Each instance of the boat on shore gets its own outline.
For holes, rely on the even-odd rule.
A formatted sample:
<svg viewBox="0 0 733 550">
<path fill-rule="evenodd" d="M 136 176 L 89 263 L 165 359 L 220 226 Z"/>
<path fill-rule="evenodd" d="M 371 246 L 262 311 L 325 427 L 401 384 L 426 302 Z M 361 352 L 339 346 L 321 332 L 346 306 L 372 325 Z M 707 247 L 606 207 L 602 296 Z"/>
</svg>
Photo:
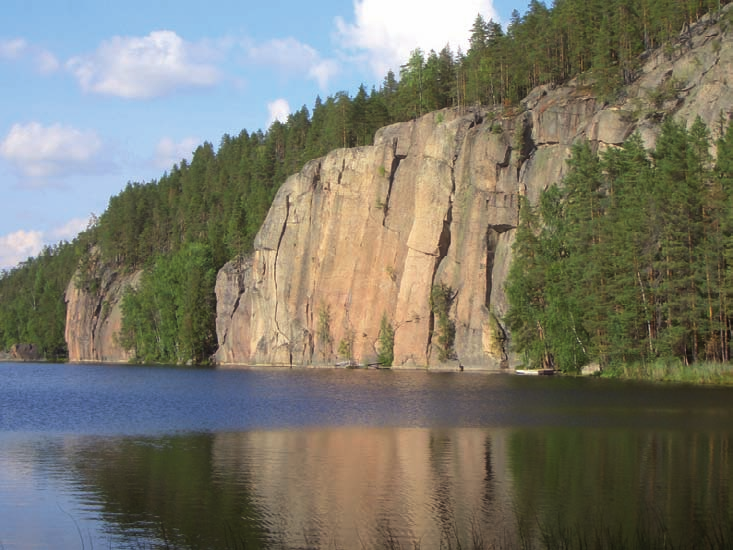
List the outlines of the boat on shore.
<svg viewBox="0 0 733 550">
<path fill-rule="evenodd" d="M 514 374 L 521 375 L 528 375 L 532 376 L 545 375 L 543 376 L 554 375 L 557 371 L 554 369 L 516 369 Z"/>
</svg>

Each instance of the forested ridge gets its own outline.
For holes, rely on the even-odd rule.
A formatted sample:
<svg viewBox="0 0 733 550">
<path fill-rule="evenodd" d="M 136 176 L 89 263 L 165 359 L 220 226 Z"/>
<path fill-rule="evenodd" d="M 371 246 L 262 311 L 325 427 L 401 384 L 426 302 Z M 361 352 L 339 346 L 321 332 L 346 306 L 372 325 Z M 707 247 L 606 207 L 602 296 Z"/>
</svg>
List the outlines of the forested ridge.
<svg viewBox="0 0 733 550">
<path fill-rule="evenodd" d="M 137 290 L 130 289 L 123 302 L 124 323 L 120 339 L 138 360 L 156 362 L 206 362 L 215 348 L 213 285 L 217 271 L 229 260 L 251 252 L 255 236 L 281 183 L 305 163 L 336 148 L 371 144 L 375 130 L 392 122 L 404 121 L 441 108 L 481 104 L 502 105 L 510 114 L 522 98 L 536 85 L 561 83 L 579 75 L 587 75 L 597 94 L 611 102 L 623 85 L 634 79 L 647 51 L 667 43 L 704 13 L 721 9 L 719 0 L 556 0 L 551 6 L 532 0 L 523 16 L 515 11 L 506 29 L 479 16 L 467 25 L 471 33 L 469 50 L 453 52 L 448 44 L 441 52 L 415 50 L 397 75 L 389 71 L 380 86 L 369 91 L 362 85 L 354 95 L 344 91 L 296 111 L 284 122 L 277 121 L 265 132 L 244 130 L 237 136 L 224 135 L 217 147 L 207 141 L 194 151 L 190 163 L 183 160 L 154 182 L 131 182 L 109 202 L 108 208 L 73 243 L 62 243 L 2 274 L 0 281 L 0 345 L 6 348 L 17 342 L 35 342 L 47 357 L 64 357 L 64 290 L 79 265 L 75 285 L 93 293 L 98 289 L 101 269 L 124 271 L 146 270 Z"/>
</svg>

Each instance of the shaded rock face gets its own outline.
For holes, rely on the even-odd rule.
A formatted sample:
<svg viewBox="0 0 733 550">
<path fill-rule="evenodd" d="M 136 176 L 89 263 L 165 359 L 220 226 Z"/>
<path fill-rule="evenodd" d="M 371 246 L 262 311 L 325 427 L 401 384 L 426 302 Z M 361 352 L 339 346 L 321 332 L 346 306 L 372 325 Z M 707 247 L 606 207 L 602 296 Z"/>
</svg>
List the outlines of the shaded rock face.
<svg viewBox="0 0 733 550">
<path fill-rule="evenodd" d="M 16 361 L 40 361 L 43 357 L 40 350 L 33 344 L 15 344 L 10 347 L 9 358 Z"/>
<path fill-rule="evenodd" d="M 92 292 L 78 288 L 75 282 L 76 276 L 68 285 L 65 296 L 67 304 L 67 316 L 65 336 L 68 348 L 69 362 L 105 362 L 116 363 L 130 361 L 130 354 L 119 345 L 117 336 L 122 326 L 122 318 L 121 303 L 124 292 L 128 285 L 137 286 L 142 272 L 126 275 L 107 269 L 98 269 L 97 289 Z"/>
<path fill-rule="evenodd" d="M 708 20 L 690 28 L 689 37 L 671 53 L 655 53 L 620 103 L 609 108 L 591 94 L 587 85 L 575 81 L 561 88 L 541 87 L 534 90 L 514 113 L 483 109 L 443 111 L 379 130 L 373 146 L 338 150 L 311 162 L 283 184 L 256 239 L 254 254 L 226 265 L 217 278 L 217 331 L 220 345 L 216 358 L 219 364 L 313 365 L 350 361 L 367 365 L 378 360 L 380 320 L 385 317 L 394 328 L 394 365 L 501 369 L 517 363 L 510 351 L 511 336 L 502 321 L 508 307 L 504 287 L 510 263 L 522 194 L 534 205 L 545 188 L 563 179 L 573 143 L 587 138 L 599 149 L 620 145 L 636 129 L 651 149 L 655 143 L 661 117 L 673 114 L 691 123 L 699 114 L 713 131 L 721 113 L 729 118 L 733 99 L 726 80 L 733 75 L 733 49 L 725 32 Z M 436 316 L 431 310 L 430 290 L 441 283 L 451 291 L 449 316 L 456 326 L 453 359 L 444 364 L 437 359 Z M 672 102 L 660 109 L 653 95 L 673 77 Z"/>
</svg>

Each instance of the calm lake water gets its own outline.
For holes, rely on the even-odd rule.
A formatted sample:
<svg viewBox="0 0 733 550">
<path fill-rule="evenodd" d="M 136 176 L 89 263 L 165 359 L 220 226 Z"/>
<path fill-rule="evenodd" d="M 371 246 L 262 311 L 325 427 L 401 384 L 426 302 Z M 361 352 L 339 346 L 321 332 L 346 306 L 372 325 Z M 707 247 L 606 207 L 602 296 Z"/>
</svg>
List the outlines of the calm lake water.
<svg viewBox="0 0 733 550">
<path fill-rule="evenodd" d="M 295 369 L 247 370 L 204 370 L 158 367 L 48 365 L 0 363 L 0 549 L 43 548 L 403 548 L 684 547 L 729 547 L 733 544 L 732 443 L 733 389 L 651 385 L 590 379 L 527 377 L 494 374 Z"/>
</svg>

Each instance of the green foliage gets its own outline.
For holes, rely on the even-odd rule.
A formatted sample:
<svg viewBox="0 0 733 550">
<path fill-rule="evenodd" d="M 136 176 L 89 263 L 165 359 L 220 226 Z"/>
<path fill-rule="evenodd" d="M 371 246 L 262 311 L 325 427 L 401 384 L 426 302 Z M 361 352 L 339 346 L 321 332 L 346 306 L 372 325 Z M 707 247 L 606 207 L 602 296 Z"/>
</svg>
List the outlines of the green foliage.
<svg viewBox="0 0 733 550">
<path fill-rule="evenodd" d="M 350 362 L 353 361 L 353 350 L 355 337 L 355 333 L 352 329 L 348 329 L 346 333 L 345 337 L 340 340 L 338 348 L 338 353 L 339 357 L 349 360 Z"/>
<path fill-rule="evenodd" d="M 690 384 L 704 384 L 727 385 L 733 384 L 733 364 L 729 363 L 711 362 L 702 361 L 697 363 L 687 364 L 677 358 L 661 358 L 650 362 L 636 362 L 628 364 L 619 364 L 605 370 L 602 375 L 607 378 L 618 378 L 636 380 L 650 380 L 660 382 L 676 382 Z"/>
<path fill-rule="evenodd" d="M 553 187 L 543 194 L 538 208 L 523 203 L 507 288 L 510 307 L 506 318 L 517 350 L 525 354 L 528 363 L 572 370 L 591 360 L 605 367 L 628 363 L 649 364 L 659 359 L 673 359 L 689 365 L 702 361 L 729 361 L 730 355 L 731 292 L 733 249 L 732 186 L 730 163 L 733 135 L 730 128 L 719 141 L 717 162 L 710 157 L 710 134 L 699 118 L 689 128 L 667 119 L 650 158 L 638 134 L 631 136 L 621 149 L 609 149 L 599 157 L 585 143 L 574 148 L 562 189 Z"/>
<path fill-rule="evenodd" d="M 215 328 L 215 303 L 214 288 L 216 273 L 210 248 L 202 244 L 188 244 L 175 253 L 159 257 L 152 268 L 144 273 L 138 289 L 128 288 L 122 301 L 123 323 L 119 337 L 120 345 L 132 352 L 137 362 L 186 364 L 191 363 L 206 363 L 215 350 L 216 343 Z"/>
<path fill-rule="evenodd" d="M 449 314 L 451 305 L 454 297 L 452 288 L 442 283 L 432 287 L 430 297 L 430 305 L 434 318 L 433 342 L 438 352 L 438 361 L 443 362 L 455 358 L 454 341 L 455 343 L 455 323 L 450 318 Z"/>
<path fill-rule="evenodd" d="M 331 322 L 330 307 L 322 304 L 318 312 L 318 316 L 317 337 L 323 358 L 326 359 L 329 354 L 330 356 L 333 340 L 330 324 Z"/>
<path fill-rule="evenodd" d="M 384 313 L 380 322 L 380 329 L 378 337 L 378 361 L 381 366 L 392 366 L 394 359 L 394 339 L 395 333 L 392 324 Z"/>
<path fill-rule="evenodd" d="M 64 336 L 66 316 L 65 292 L 71 280 L 83 247 L 82 236 L 73 243 L 64 242 L 52 247 L 45 247 L 37 257 L 22 263 L 10 270 L 0 273 L 0 347 L 7 350 L 14 344 L 21 343 L 35 344 L 46 359 L 53 360 L 61 359 L 68 355 Z"/>
</svg>

